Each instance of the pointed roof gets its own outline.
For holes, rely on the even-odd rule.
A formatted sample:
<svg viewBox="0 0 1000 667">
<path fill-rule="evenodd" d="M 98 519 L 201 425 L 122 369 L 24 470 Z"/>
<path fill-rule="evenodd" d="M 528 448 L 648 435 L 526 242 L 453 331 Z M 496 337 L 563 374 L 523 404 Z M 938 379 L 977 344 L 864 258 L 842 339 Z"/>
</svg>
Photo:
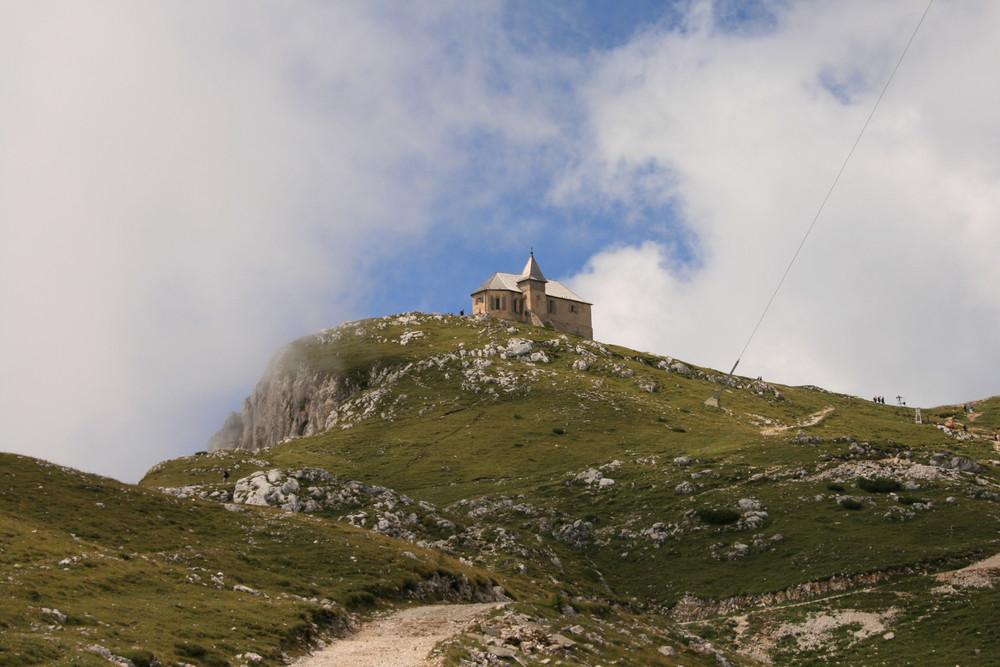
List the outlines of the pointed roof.
<svg viewBox="0 0 1000 667">
<path fill-rule="evenodd" d="M 535 261 L 532 251 L 521 275 L 497 272 L 493 274 L 483 283 L 472 292 L 472 296 L 488 290 L 495 291 L 508 291 L 516 293 L 524 293 L 520 286 L 524 281 L 533 280 L 545 283 L 544 291 L 547 296 L 568 300 L 590 305 L 590 302 L 585 301 L 560 282 L 546 279 Z"/>
<path fill-rule="evenodd" d="M 524 275 L 498 272 L 494 274 L 472 292 L 472 296 L 488 290 L 495 291 L 508 291 L 516 293 L 524 293 L 518 285 L 526 279 Z M 554 297 L 586 304 L 591 304 L 581 298 L 560 282 L 553 280 L 546 280 L 545 291 L 547 296 Z"/>
<path fill-rule="evenodd" d="M 542 282 L 547 282 L 538 265 L 534 258 L 532 249 L 528 260 L 521 274 L 519 282 L 522 280 L 534 280 Z"/>
</svg>

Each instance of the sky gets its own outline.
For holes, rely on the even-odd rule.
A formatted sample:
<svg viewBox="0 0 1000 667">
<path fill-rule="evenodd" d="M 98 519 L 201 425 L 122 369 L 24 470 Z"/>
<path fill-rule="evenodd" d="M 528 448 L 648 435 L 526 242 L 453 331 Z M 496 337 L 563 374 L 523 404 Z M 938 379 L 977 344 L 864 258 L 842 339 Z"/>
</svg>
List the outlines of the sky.
<svg viewBox="0 0 1000 667">
<path fill-rule="evenodd" d="M 739 374 L 928 407 L 1000 395 L 1000 50 L 1000 4 L 989 0 L 935 0 L 845 167 L 847 158 L 925 10 L 926 0 L 511 1 L 175 2 L 0 0 L 0 448 L 132 482 L 159 461 L 197 452 L 252 389 L 273 352 L 293 339 L 348 321 L 409 311 L 456 313 L 470 307 L 469 293 L 495 271 L 520 272 L 531 247 L 544 273 L 593 303 L 595 338 L 726 371 L 740 358 Z"/>
</svg>

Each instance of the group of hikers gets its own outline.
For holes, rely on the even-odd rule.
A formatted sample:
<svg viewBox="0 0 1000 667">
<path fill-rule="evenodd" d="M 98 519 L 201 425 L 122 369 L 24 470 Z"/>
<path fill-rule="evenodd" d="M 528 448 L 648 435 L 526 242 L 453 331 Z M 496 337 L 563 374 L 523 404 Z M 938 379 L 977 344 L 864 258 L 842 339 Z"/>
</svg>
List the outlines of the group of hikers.
<svg viewBox="0 0 1000 667">
<path fill-rule="evenodd" d="M 879 404 L 885 404 L 885 397 L 883 396 L 874 396 L 872 400 L 876 403 Z"/>
</svg>

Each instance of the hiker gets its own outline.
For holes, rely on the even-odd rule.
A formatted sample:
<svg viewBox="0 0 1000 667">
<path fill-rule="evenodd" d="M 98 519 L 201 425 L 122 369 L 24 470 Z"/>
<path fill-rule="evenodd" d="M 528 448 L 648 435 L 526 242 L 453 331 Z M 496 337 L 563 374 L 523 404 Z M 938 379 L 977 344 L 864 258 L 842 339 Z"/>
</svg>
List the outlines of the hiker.
<svg viewBox="0 0 1000 667">
<path fill-rule="evenodd" d="M 230 473 L 229 469 L 225 469 L 223 473 L 223 481 L 226 482 L 228 481 L 230 474 Z"/>
</svg>

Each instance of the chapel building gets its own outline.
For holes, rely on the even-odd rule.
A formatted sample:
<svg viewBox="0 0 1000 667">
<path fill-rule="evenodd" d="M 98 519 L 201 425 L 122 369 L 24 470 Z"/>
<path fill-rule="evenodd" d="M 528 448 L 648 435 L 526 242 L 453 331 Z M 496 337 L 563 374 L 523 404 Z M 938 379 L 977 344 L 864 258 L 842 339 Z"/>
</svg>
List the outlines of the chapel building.
<svg viewBox="0 0 1000 667">
<path fill-rule="evenodd" d="M 549 326 L 555 329 L 593 339 L 591 309 L 592 304 L 582 299 L 561 283 L 544 278 L 532 252 L 521 274 L 495 273 L 472 293 L 472 313 L 489 315 L 505 320 L 541 326 Z"/>
</svg>

